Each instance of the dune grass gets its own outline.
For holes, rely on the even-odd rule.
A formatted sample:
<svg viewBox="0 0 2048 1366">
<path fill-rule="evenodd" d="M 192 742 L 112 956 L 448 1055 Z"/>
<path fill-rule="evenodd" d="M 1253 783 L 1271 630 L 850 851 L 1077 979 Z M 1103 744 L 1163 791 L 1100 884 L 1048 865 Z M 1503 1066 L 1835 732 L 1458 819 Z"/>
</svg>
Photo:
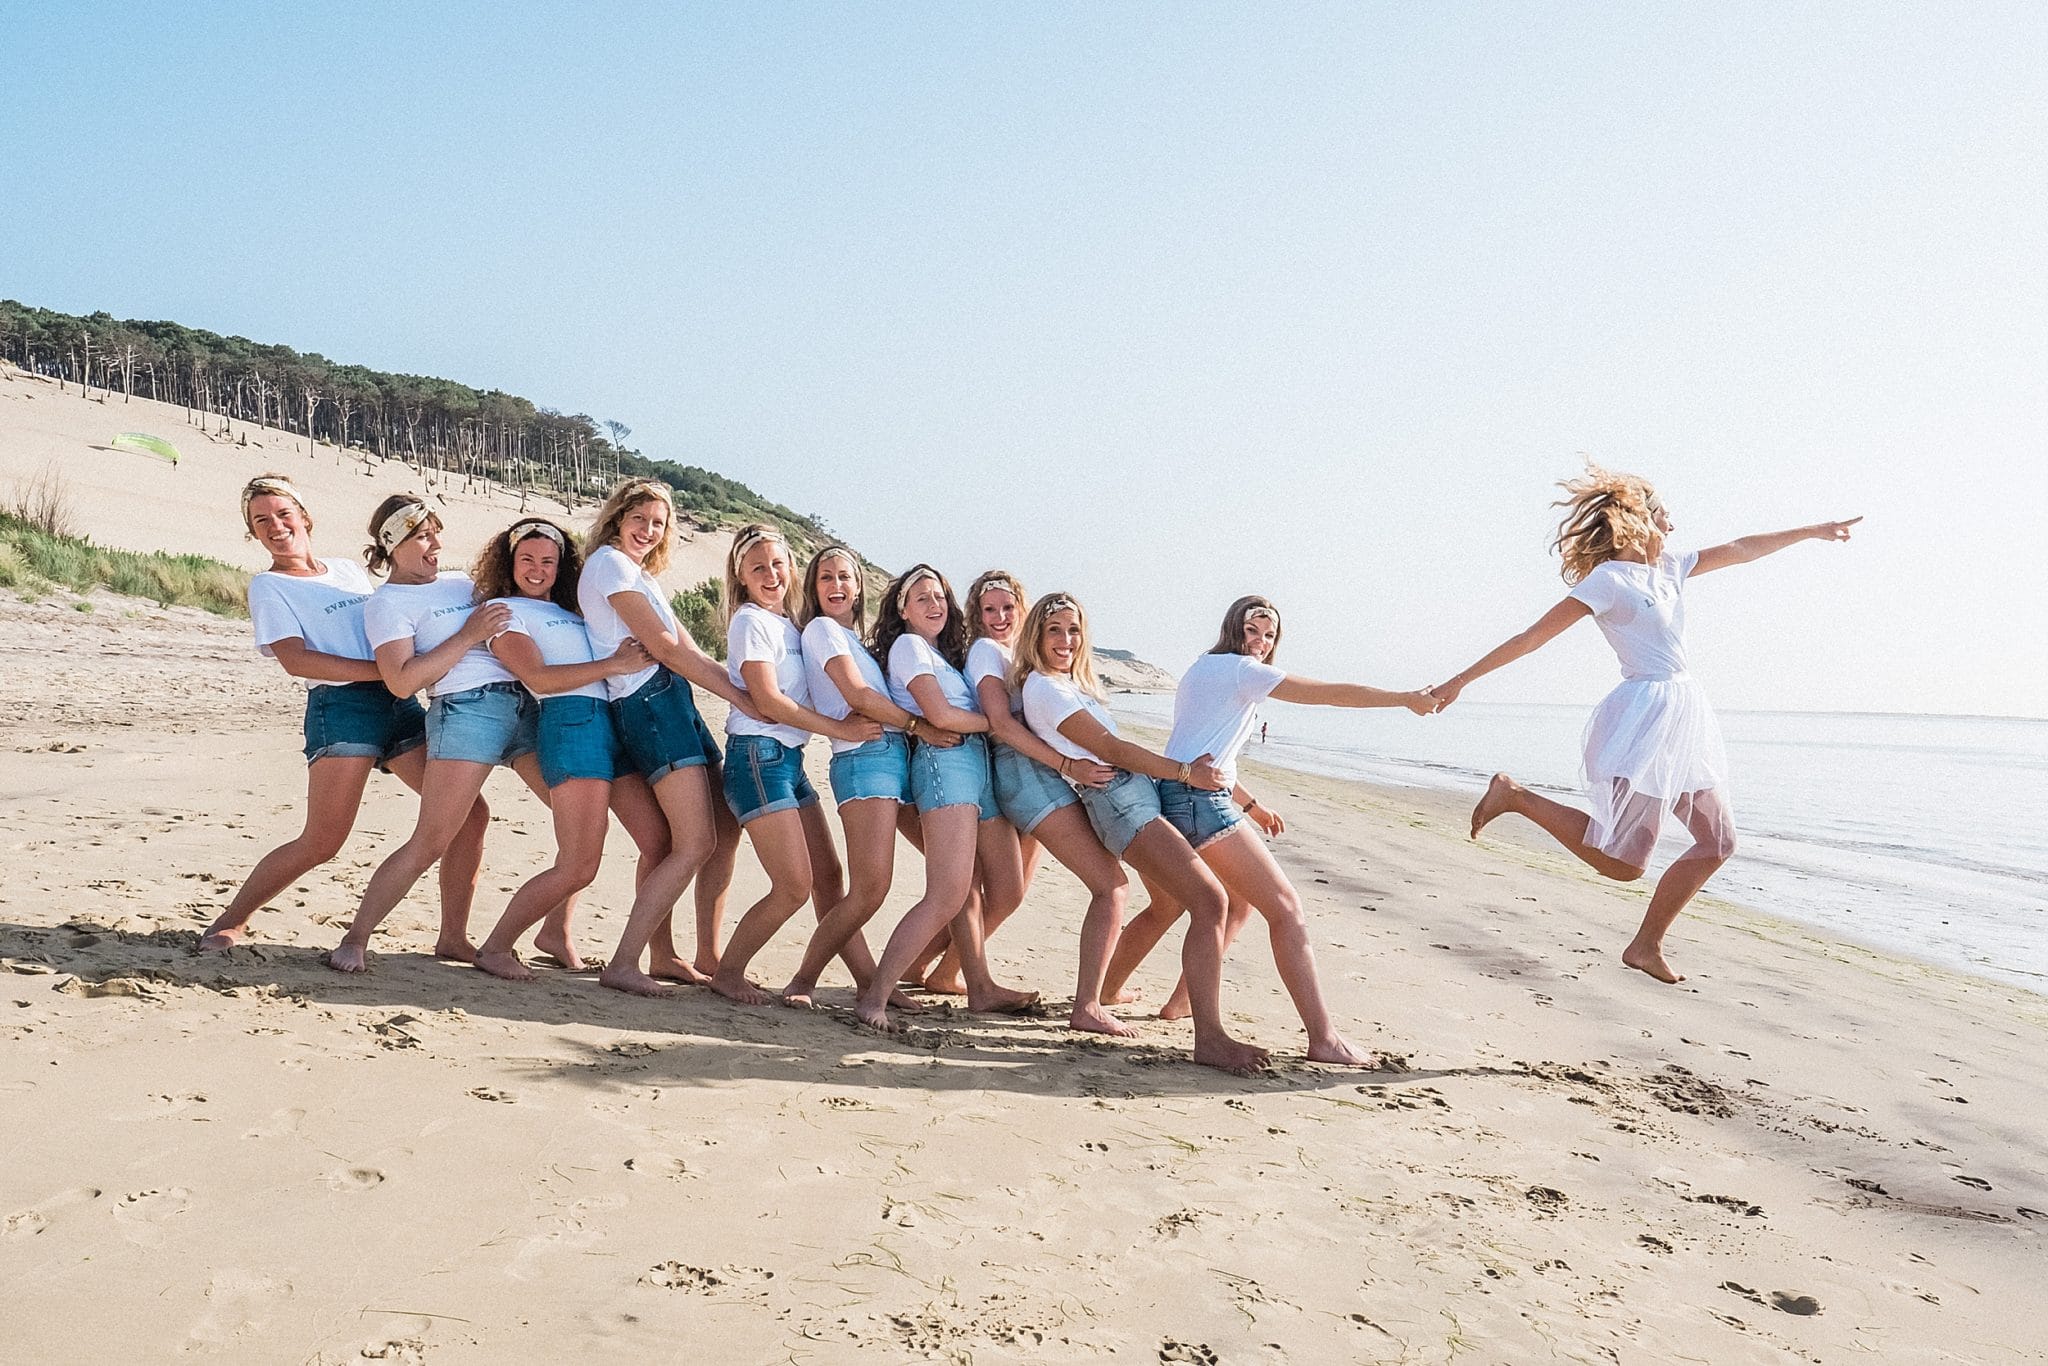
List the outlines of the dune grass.
<svg viewBox="0 0 2048 1366">
<path fill-rule="evenodd" d="M 96 546 L 87 539 L 48 533 L 22 518 L 0 510 L 0 587 L 33 594 L 60 588 L 83 593 L 99 586 L 123 595 L 147 599 L 161 606 L 192 606 L 226 617 L 246 616 L 247 572 L 204 556 L 133 552 Z"/>
</svg>

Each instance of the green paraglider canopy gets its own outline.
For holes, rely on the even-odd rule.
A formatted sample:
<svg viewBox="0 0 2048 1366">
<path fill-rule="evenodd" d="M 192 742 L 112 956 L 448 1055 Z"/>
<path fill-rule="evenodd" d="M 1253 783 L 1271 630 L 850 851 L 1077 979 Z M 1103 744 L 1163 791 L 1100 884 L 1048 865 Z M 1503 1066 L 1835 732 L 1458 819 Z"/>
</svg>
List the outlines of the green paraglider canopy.
<svg viewBox="0 0 2048 1366">
<path fill-rule="evenodd" d="M 114 448 L 147 455 L 164 460 L 175 466 L 179 461 L 179 453 L 171 443 L 161 438 L 143 433 L 129 432 L 116 435 L 109 444 Z"/>
</svg>

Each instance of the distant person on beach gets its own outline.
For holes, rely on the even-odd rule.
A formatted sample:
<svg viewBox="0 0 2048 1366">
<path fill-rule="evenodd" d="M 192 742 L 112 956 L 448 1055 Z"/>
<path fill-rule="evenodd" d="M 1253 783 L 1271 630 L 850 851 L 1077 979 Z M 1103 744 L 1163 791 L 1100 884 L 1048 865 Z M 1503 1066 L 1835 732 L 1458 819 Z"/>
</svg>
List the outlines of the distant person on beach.
<svg viewBox="0 0 2048 1366">
<path fill-rule="evenodd" d="M 881 739 L 882 724 L 860 715 L 827 716 L 813 708 L 796 615 L 802 604 L 791 548 L 777 527 L 755 522 L 735 531 L 726 560 L 727 669 L 730 681 L 744 690 L 755 715 L 735 709 L 728 715 L 723 798 L 751 842 L 770 883 L 767 891 L 738 922 L 709 983 L 713 990 L 745 1005 L 762 1005 L 776 998 L 746 978 L 754 954 L 808 901 L 814 900 L 821 914 L 840 902 L 845 878 L 818 796 L 804 771 L 804 750 L 813 733 L 858 745 Z M 857 932 L 846 943 L 856 978 L 872 977 L 873 965 Z"/>
<path fill-rule="evenodd" d="M 371 769 L 381 767 L 420 792 L 427 766 L 425 712 L 411 696 L 395 694 L 383 681 L 364 627 L 364 607 L 375 587 L 363 567 L 350 559 L 316 559 L 311 545 L 314 520 L 293 485 L 281 474 L 262 474 L 248 482 L 240 497 L 246 530 L 271 556 L 271 567 L 250 580 L 248 603 L 256 647 L 307 686 L 303 726 L 309 790 L 301 835 L 264 855 L 234 898 L 199 941 L 201 951 L 225 950 L 241 940 L 254 913 L 296 880 L 336 856 L 351 831 Z M 466 925 L 488 814 L 480 802 L 453 836 L 441 865 L 440 889 L 444 922 Z"/>
<path fill-rule="evenodd" d="M 1009 837 L 994 800 L 986 740 L 989 725 L 963 673 L 968 637 L 949 583 L 929 564 L 916 564 L 888 585 L 879 614 L 873 649 L 885 663 L 891 700 L 916 720 L 916 733 L 931 725 L 962 736 L 954 746 L 917 744 L 910 757 L 911 795 L 918 808 L 926 868 L 926 893 L 905 915 L 889 939 L 875 975 L 861 993 L 855 1011 L 863 1023 L 885 1032 L 893 1028 L 886 1012 L 890 993 L 912 962 L 938 933 L 952 925 L 972 1011 L 1016 1012 L 1036 1005 L 1037 995 L 1002 986 L 991 975 L 984 951 L 980 906 L 973 893 L 982 838 L 995 844 Z"/>
<path fill-rule="evenodd" d="M 594 650 L 607 655 L 628 638 L 635 639 L 654 661 L 644 669 L 606 679 L 613 719 L 632 767 L 652 789 L 669 827 L 669 854 L 641 878 L 622 938 L 599 978 L 602 985 L 642 995 L 665 995 L 662 979 L 703 984 L 717 967 L 717 937 L 722 900 L 731 878 L 739 837 L 738 825 L 717 794 L 722 778 L 719 749 L 697 708 L 690 683 L 706 689 L 746 712 L 752 708 L 743 691 L 732 684 L 724 666 L 707 654 L 679 624 L 655 576 L 667 566 L 676 539 L 675 508 L 667 486 L 653 479 L 627 478 L 609 492 L 586 539 L 588 552 L 577 597 Z M 694 966 L 676 954 L 671 933 L 672 908 L 695 878 L 698 941 Z"/>
<path fill-rule="evenodd" d="M 1164 755 L 1175 762 L 1212 754 L 1225 787 L 1210 791 L 1170 777 L 1158 784 L 1161 813 L 1198 853 L 1230 894 L 1223 946 L 1226 952 L 1255 907 L 1267 917 L 1276 961 L 1310 1032 L 1312 1061 L 1365 1062 L 1335 1032 L 1322 1005 L 1299 894 L 1252 827 L 1274 836 L 1285 830 L 1281 818 L 1257 800 L 1240 782 L 1235 768 L 1259 704 L 1269 697 L 1295 704 L 1352 708 L 1404 707 L 1420 716 L 1436 712 L 1439 702 L 1425 691 L 1390 691 L 1359 684 L 1324 682 L 1284 672 L 1273 665 L 1283 631 L 1278 609 L 1266 598 L 1252 594 L 1234 601 L 1225 613 L 1216 643 L 1183 674 L 1175 691 L 1174 722 Z M 1108 976 L 1107 989 L 1117 992 L 1177 916 L 1180 908 L 1156 902 L 1127 926 Z M 1163 1019 L 1182 1018 L 1190 1011 L 1185 979 L 1160 1012 Z"/>
<path fill-rule="evenodd" d="M 1261 722 L 1259 736 L 1262 745 L 1268 740 L 1268 726 L 1266 722 Z"/>
<path fill-rule="evenodd" d="M 603 658 L 593 649 L 576 600 L 582 557 L 570 532 L 548 519 L 528 518 L 488 541 L 472 569 L 477 599 L 509 608 L 507 627 L 489 642 L 491 651 L 537 703 L 537 761 L 552 815 L 556 846 L 555 861 L 516 891 L 494 930 L 478 949 L 476 967 L 508 980 L 529 980 L 534 976 L 517 955 L 517 940 L 550 911 L 589 885 L 598 872 L 613 810 L 639 849 L 643 868 L 654 868 L 668 853 L 667 823 L 646 784 L 624 766 L 603 681 L 644 668 L 652 661 L 636 641 L 628 639 Z M 586 966 L 567 937 L 555 938 L 552 924 L 535 938 L 540 953 L 573 972 Z"/>
<path fill-rule="evenodd" d="M 364 628 L 386 686 L 397 696 L 431 695 L 426 724 L 426 764 L 415 831 L 374 871 L 349 928 L 327 962 L 338 971 L 353 973 L 367 969 L 367 950 L 376 929 L 425 871 L 445 856 L 481 804 L 481 789 L 494 766 L 512 767 L 545 802 L 548 793 L 535 755 L 538 706 L 487 646 L 508 625 L 512 610 L 501 604 L 476 605 L 475 586 L 465 573 L 439 573 L 442 521 L 417 494 L 399 494 L 384 499 L 370 519 L 366 559 L 371 573 L 389 575 L 364 606 Z M 468 938 L 466 916 L 453 916 L 445 897 L 436 957 L 473 963 L 477 951 Z M 542 935 L 552 944 L 569 945 L 571 902 L 547 908 L 548 924 Z"/>
<path fill-rule="evenodd" d="M 1648 868 L 1667 809 L 1678 818 L 1692 841 L 1659 879 L 1641 925 L 1622 953 L 1623 963 L 1668 984 L 1683 980 L 1663 956 L 1663 940 L 1676 917 L 1737 848 L 1722 737 L 1703 690 L 1687 670 L 1683 587 L 1693 576 L 1752 561 L 1805 540 L 1847 541 L 1860 517 L 1743 538 L 1699 551 L 1673 552 L 1665 544 L 1674 524 L 1647 480 L 1590 466 L 1584 478 L 1561 482 L 1564 514 L 1554 541 L 1570 593 L 1534 623 L 1431 691 L 1448 708 L 1470 683 L 1536 650 L 1588 615 L 1594 618 L 1619 660 L 1624 678 L 1596 708 L 1584 732 L 1584 771 L 1590 814 L 1543 796 L 1497 773 L 1471 815 L 1472 838 L 1503 813 L 1521 814 L 1602 875 L 1624 882 L 1639 879 Z"/>
<path fill-rule="evenodd" d="M 916 734 L 919 743 L 946 750 L 963 742 L 959 733 L 921 724 L 917 716 L 892 700 L 886 675 L 862 636 L 866 620 L 865 584 L 859 559 L 844 545 L 829 545 L 815 554 L 804 572 L 801 647 L 811 706 L 826 718 L 860 717 L 881 725 L 880 735 L 864 741 L 832 737 L 828 778 L 845 837 L 848 880 L 844 896 L 828 904 L 821 898 L 818 923 L 797 971 L 781 991 L 786 1004 L 809 1008 L 825 965 L 844 949 L 858 989 L 866 990 L 876 968 L 860 932 L 881 906 L 892 885 L 899 829 L 916 843 L 922 839 L 910 786 L 910 735 Z M 893 991 L 888 1004 L 899 1009 L 919 1009 L 906 995 Z"/>
</svg>

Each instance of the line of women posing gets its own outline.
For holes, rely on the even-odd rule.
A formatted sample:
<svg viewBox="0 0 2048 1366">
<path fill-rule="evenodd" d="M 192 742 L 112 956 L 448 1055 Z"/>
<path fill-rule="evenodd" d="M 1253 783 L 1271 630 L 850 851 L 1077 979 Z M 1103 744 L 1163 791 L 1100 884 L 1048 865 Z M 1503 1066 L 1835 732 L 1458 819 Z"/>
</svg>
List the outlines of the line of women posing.
<svg viewBox="0 0 2048 1366">
<path fill-rule="evenodd" d="M 1030 603 L 1016 578 L 996 570 L 974 581 L 963 609 L 940 572 L 920 563 L 887 586 L 869 636 L 863 576 L 852 552 L 829 545 L 799 570 L 776 528 L 750 524 L 735 535 L 727 560 L 728 661 L 720 665 L 682 631 L 655 580 L 673 549 L 676 516 L 666 485 L 627 479 L 608 495 L 582 553 L 571 533 L 545 518 L 523 519 L 488 543 L 469 576 L 439 573 L 441 519 L 416 495 L 389 497 L 371 517 L 368 568 L 314 557 L 310 511 L 286 478 L 260 475 L 243 490 L 244 524 L 273 558 L 248 595 L 257 646 L 308 685 L 305 726 L 310 791 L 304 833 L 267 855 L 201 941 L 202 950 L 236 944 L 256 909 L 341 848 L 373 766 L 391 770 L 422 796 L 415 831 L 375 871 L 330 966 L 359 973 L 375 928 L 429 867 L 439 865 L 442 922 L 435 952 L 515 981 L 531 977 L 515 946 L 535 925 L 541 954 L 580 969 L 571 927 L 577 895 L 594 879 L 614 812 L 640 852 L 634 903 L 599 981 L 639 995 L 666 994 L 665 981 L 698 982 L 747 1005 L 774 999 L 747 977 L 752 958 L 809 901 L 818 921 L 782 1001 L 808 1006 L 827 961 L 839 957 L 859 986 L 858 1017 L 888 1030 L 907 974 L 982 1011 L 1029 1011 L 1038 997 L 995 981 L 985 941 L 1021 903 L 1043 850 L 1069 868 L 1088 890 L 1071 1027 L 1118 1036 L 1133 1032 L 1111 1013 L 1135 967 L 1184 913 L 1183 978 L 1161 1014 L 1193 1016 L 1196 1061 L 1237 1073 L 1264 1066 L 1267 1054 L 1224 1029 L 1220 997 L 1224 950 L 1254 909 L 1267 919 L 1277 968 L 1308 1032 L 1310 1060 L 1360 1066 L 1369 1060 L 1338 1032 L 1323 1001 L 1300 898 L 1256 832 L 1282 825 L 1238 782 L 1234 767 L 1262 700 L 1435 712 L 1476 676 L 1528 649 L 1527 631 L 1439 689 L 1398 692 L 1291 677 L 1271 664 L 1282 634 L 1278 610 L 1258 596 L 1231 604 L 1217 642 L 1180 680 L 1172 734 L 1161 753 L 1123 738 L 1102 703 L 1082 604 L 1062 593 Z M 466 935 L 489 813 L 480 792 L 491 767 L 510 765 L 550 807 L 558 846 L 553 864 L 521 887 L 480 947 Z M 1503 776 L 1473 822 L 1519 810 L 1613 876 L 1631 875 L 1621 859 Z M 874 959 L 861 933 L 890 890 L 899 831 L 924 853 L 925 888 Z M 753 844 L 769 883 L 720 949 L 725 897 L 742 831 Z M 802 756 L 812 734 L 831 741 L 829 776 L 847 851 L 843 868 Z M 1726 807 L 1713 784 L 1685 789 L 1680 817 L 1722 842 Z M 685 960 L 674 942 L 671 911 L 695 882 L 696 952 Z M 691 684 L 730 703 L 723 755 L 697 710 Z M 1632 803 L 1622 795 L 1630 853 L 1668 800 Z M 1127 866 L 1146 884 L 1151 904 L 1126 926 Z M 1655 941 L 1640 962 L 1644 924 L 1629 961 L 1668 979 Z"/>
</svg>

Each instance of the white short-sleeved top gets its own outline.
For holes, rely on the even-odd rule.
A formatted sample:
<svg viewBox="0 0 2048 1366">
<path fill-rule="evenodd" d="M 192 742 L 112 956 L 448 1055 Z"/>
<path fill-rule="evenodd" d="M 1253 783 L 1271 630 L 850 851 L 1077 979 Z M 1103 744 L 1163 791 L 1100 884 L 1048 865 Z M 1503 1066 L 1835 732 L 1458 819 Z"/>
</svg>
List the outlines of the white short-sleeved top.
<svg viewBox="0 0 2048 1366">
<path fill-rule="evenodd" d="M 930 642 L 913 632 L 907 631 L 892 644 L 888 661 L 888 683 L 890 695 L 897 705 L 922 718 L 925 714 L 909 690 L 909 681 L 921 675 L 930 674 L 936 677 L 945 700 L 959 709 L 980 713 L 981 709 L 975 694 L 961 671 L 948 662 Z"/>
<path fill-rule="evenodd" d="M 514 596 L 494 600 L 511 608 L 512 616 L 506 632 L 523 634 L 532 639 L 544 664 L 552 666 L 592 663 L 599 658 L 592 649 L 583 618 L 548 599 Z M 571 689 L 537 696 L 563 697 L 576 696 L 605 700 L 607 696 L 603 679 Z"/>
<path fill-rule="evenodd" d="M 1174 762 L 1192 762 L 1207 753 L 1227 785 L 1236 784 L 1236 760 L 1255 728 L 1258 707 L 1285 678 L 1286 672 L 1241 653 L 1212 653 L 1201 655 L 1180 679 L 1175 696 L 1173 729 L 1163 753 Z"/>
<path fill-rule="evenodd" d="M 593 649 L 601 659 L 615 653 L 621 643 L 633 634 L 609 600 L 614 594 L 636 590 L 651 603 L 664 627 L 681 638 L 679 625 L 657 581 L 617 547 L 606 545 L 592 551 L 584 565 L 577 587 L 578 602 Z M 652 665 L 633 673 L 606 678 L 605 690 L 612 700 L 629 696 L 653 678 L 658 666 Z"/>
<path fill-rule="evenodd" d="M 451 573 L 424 584 L 411 585 L 386 582 L 375 591 L 364 608 L 366 634 L 373 649 L 403 639 L 412 639 L 416 654 L 424 654 L 449 640 L 463 626 L 474 607 L 474 586 L 466 574 Z M 514 681 L 511 675 L 484 644 L 470 647 L 442 677 L 428 687 L 429 697 L 438 697 L 498 682 Z"/>
<path fill-rule="evenodd" d="M 800 633 L 787 618 L 748 602 L 735 611 L 727 629 L 727 673 L 735 687 L 745 688 L 741 667 L 747 662 L 766 662 L 772 665 L 777 686 L 792 703 L 809 708 L 810 700 Z M 725 725 L 727 735 L 764 735 L 788 746 L 801 748 L 812 734 L 798 726 L 756 720 L 735 707 L 729 711 Z"/>
<path fill-rule="evenodd" d="M 298 638 L 308 650 L 347 659 L 372 660 L 373 652 L 364 627 L 364 608 L 375 587 L 363 565 L 351 560 L 325 560 L 320 574 L 303 576 L 267 570 L 253 576 L 248 587 L 248 603 L 256 649 L 266 657 L 275 657 L 272 646 L 280 640 Z M 301 679 L 308 687 L 329 685 L 331 680 Z"/>
<path fill-rule="evenodd" d="M 869 688 L 885 696 L 890 694 L 889 682 L 880 665 L 854 632 L 830 617 L 819 616 L 805 626 L 801 634 L 801 647 L 811 707 L 822 715 L 837 720 L 850 716 L 852 709 L 826 669 L 830 659 L 843 656 L 853 659 L 857 673 Z M 834 754 L 844 753 L 859 747 L 860 742 L 831 738 L 830 743 Z"/>
<path fill-rule="evenodd" d="M 1010 710 L 1013 715 L 1022 715 L 1022 703 L 1020 695 L 1008 689 L 1007 676 L 1012 660 L 1012 651 L 992 638 L 983 637 L 974 641 L 970 647 L 966 661 L 965 675 L 978 696 L 981 682 L 986 678 L 992 677 L 1003 683 L 1010 700 Z"/>
<path fill-rule="evenodd" d="M 1588 605 L 1601 631 L 1618 656 L 1624 679 L 1667 678 L 1687 671 L 1683 585 L 1697 563 L 1698 551 L 1679 553 L 1667 551 L 1652 565 L 1612 559 L 1597 565 L 1568 595 Z"/>
<path fill-rule="evenodd" d="M 1067 758 L 1101 761 L 1098 757 L 1072 741 L 1058 731 L 1060 724 L 1078 712 L 1087 711 L 1112 735 L 1117 733 L 1116 723 L 1101 702 L 1066 678 L 1035 671 L 1026 678 L 1022 690 L 1023 716 L 1028 728 L 1049 746 Z"/>
</svg>

